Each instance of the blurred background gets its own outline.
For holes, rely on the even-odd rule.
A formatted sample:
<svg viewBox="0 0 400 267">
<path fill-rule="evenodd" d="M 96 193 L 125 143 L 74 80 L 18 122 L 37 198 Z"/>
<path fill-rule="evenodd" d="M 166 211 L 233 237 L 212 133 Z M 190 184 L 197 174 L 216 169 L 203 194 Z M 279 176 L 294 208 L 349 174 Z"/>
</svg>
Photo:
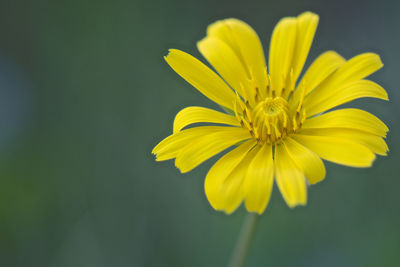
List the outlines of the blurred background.
<svg viewBox="0 0 400 267">
<path fill-rule="evenodd" d="M 0 7 L 0 266 L 10 267 L 45 266 L 63 267 L 144 266 L 226 266 L 245 215 L 243 207 L 230 216 L 212 210 L 203 192 L 204 176 L 216 157 L 183 176 L 174 166 L 172 161 L 156 163 L 150 151 L 159 141 L 171 133 L 173 116 L 181 109 L 190 105 L 216 107 L 171 70 L 163 60 L 168 48 L 178 48 L 201 58 L 195 45 L 204 35 L 207 25 L 218 19 L 233 17 L 243 19 L 255 28 L 267 50 L 271 31 L 282 16 L 294 16 L 308 9 L 320 14 L 320 24 L 306 66 L 321 53 L 332 48 L 347 58 L 363 52 L 374 51 L 381 55 L 385 67 L 371 77 L 389 91 L 390 102 L 363 99 L 351 105 L 364 108 L 380 117 L 391 129 L 387 141 L 391 150 L 387 158 L 378 157 L 371 169 L 354 169 L 327 163 L 326 181 L 310 188 L 308 206 L 288 209 L 276 187 L 270 203 L 259 224 L 246 266 L 400 266 L 400 239 L 399 118 L 400 93 L 399 88 L 400 6 L 396 1 L 323 1 L 319 0 L 241 1 L 182 1 L 144 0 L 86 1 L 80 0 L 58 1 L 2 0 Z"/>
</svg>

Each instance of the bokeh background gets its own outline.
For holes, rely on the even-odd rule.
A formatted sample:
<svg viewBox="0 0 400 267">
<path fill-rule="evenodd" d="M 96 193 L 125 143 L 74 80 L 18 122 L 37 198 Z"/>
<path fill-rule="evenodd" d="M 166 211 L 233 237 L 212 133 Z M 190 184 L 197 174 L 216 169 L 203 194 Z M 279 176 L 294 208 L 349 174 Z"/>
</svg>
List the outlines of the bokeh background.
<svg viewBox="0 0 400 267">
<path fill-rule="evenodd" d="M 292 209 L 287 208 L 276 187 L 267 211 L 262 215 L 246 266 L 400 266 L 399 119 L 400 5 L 395 1 L 300 1 L 296 0 L 264 1 L 165 1 L 161 0 L 101 1 L 70 0 L 58 1 L 2 0 L 0 7 L 0 267 L 52 266 L 56 267 L 151 266 L 226 266 L 245 215 L 243 207 L 230 217 L 211 209 L 203 192 L 204 176 L 216 157 L 190 173 L 181 175 L 171 162 L 156 163 L 150 152 L 154 145 L 172 132 L 172 119 L 179 110 L 188 105 L 215 106 L 172 71 L 163 60 L 168 48 L 178 48 L 200 57 L 194 44 L 205 35 L 206 25 L 218 19 L 237 16 L 255 27 L 267 50 L 271 31 L 279 18 L 309 10 L 320 14 L 320 23 L 307 65 L 323 51 L 333 49 L 348 58 L 363 52 L 372 51 L 379 53 L 386 66 L 372 77 L 387 89 L 391 101 L 358 100 L 351 106 L 362 107 L 379 116 L 391 129 L 387 140 L 391 151 L 386 158 L 379 157 L 371 169 L 354 169 L 327 163 L 327 176 L 325 181 L 309 189 L 308 206 Z"/>
</svg>

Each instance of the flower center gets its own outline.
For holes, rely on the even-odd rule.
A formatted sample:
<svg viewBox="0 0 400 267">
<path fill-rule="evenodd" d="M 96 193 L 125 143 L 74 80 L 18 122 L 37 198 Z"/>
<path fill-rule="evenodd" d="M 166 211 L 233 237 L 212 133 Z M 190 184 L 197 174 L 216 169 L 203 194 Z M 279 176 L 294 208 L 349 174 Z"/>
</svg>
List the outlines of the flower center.
<svg viewBox="0 0 400 267">
<path fill-rule="evenodd" d="M 287 130 L 290 125 L 288 105 L 287 101 L 280 97 L 276 97 L 274 98 L 266 98 L 265 100 L 258 103 L 253 110 L 253 122 L 252 124 L 254 132 L 257 132 L 257 134 L 261 140 L 269 142 L 273 142 L 279 139 L 283 136 L 287 134 Z"/>
<path fill-rule="evenodd" d="M 252 108 L 247 100 L 244 106 L 239 98 L 237 101 L 235 113 L 243 128 L 244 127 L 248 129 L 252 136 L 259 142 L 273 143 L 277 142 L 289 134 L 296 132 L 302 125 L 306 117 L 305 112 L 300 102 L 295 108 L 291 109 L 288 101 L 283 98 L 278 96 L 276 97 L 271 96 L 259 101 Z"/>
</svg>

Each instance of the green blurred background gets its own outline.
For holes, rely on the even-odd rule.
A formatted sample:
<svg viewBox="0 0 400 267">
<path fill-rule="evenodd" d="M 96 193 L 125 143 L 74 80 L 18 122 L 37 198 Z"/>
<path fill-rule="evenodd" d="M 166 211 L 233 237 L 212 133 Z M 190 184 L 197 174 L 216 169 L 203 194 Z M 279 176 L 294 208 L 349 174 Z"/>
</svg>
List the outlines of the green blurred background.
<svg viewBox="0 0 400 267">
<path fill-rule="evenodd" d="M 242 207 L 230 217 L 211 209 L 203 192 L 204 177 L 215 158 L 189 173 L 181 175 L 171 162 L 156 163 L 150 152 L 156 143 L 171 133 L 173 116 L 182 108 L 191 105 L 216 107 L 172 71 L 163 60 L 168 48 L 178 48 L 200 57 L 194 44 L 204 36 L 206 25 L 218 19 L 235 16 L 254 26 L 267 49 L 271 31 L 279 18 L 309 10 L 320 14 L 320 24 L 307 64 L 324 50 L 333 49 L 348 58 L 363 52 L 372 51 L 379 53 L 386 66 L 372 77 L 387 89 L 391 100 L 387 103 L 376 100 L 358 100 L 351 106 L 362 107 L 379 116 L 391 129 L 387 140 L 391 151 L 386 158 L 379 157 L 371 169 L 354 169 L 327 163 L 327 179 L 309 190 L 308 206 L 292 209 L 287 208 L 276 187 L 270 203 L 260 222 L 246 266 L 400 266 L 400 238 L 399 119 L 400 5 L 393 1 L 217 1 L 213 0 L 193 1 L 132 0 L 128 1 L 58 1 L 2 0 L 0 7 L 0 266 L 104 267 L 111 266 L 225 266 L 231 252 L 245 214 Z"/>
</svg>

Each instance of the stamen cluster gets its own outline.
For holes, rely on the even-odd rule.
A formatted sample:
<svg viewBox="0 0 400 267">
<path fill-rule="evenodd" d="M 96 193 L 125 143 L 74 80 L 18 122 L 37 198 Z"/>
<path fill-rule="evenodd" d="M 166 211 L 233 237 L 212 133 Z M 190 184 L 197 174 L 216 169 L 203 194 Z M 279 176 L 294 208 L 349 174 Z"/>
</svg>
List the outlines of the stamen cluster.
<svg viewBox="0 0 400 267">
<path fill-rule="evenodd" d="M 246 99 L 242 98 L 237 94 L 234 112 L 242 127 L 248 129 L 251 135 L 260 143 L 266 142 L 271 143 L 277 142 L 288 135 L 296 132 L 300 129 L 306 118 L 306 113 L 303 104 L 305 87 L 300 88 L 301 92 L 297 100 L 293 96 L 294 86 L 290 86 L 289 92 L 285 92 L 285 88 L 282 88 L 279 93 L 271 86 L 269 77 L 267 74 L 267 86 L 263 93 L 255 85 L 253 99 Z"/>
</svg>

